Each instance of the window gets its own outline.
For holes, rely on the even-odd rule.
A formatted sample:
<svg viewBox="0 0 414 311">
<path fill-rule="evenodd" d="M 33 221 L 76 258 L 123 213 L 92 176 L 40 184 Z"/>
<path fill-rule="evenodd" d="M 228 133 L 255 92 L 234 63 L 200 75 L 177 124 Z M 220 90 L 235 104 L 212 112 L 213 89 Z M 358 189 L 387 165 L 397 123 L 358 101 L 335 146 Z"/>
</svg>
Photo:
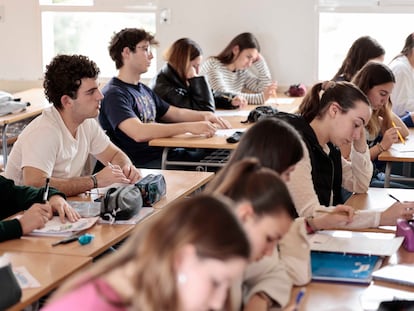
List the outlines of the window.
<svg viewBox="0 0 414 311">
<path fill-rule="evenodd" d="M 114 32 L 116 32 L 126 27 L 136 27 L 143 28 L 148 31 L 155 33 L 156 17 L 156 7 L 151 4 L 129 6 L 124 4 L 125 0 L 121 1 L 89 0 L 39 0 L 41 5 L 42 33 L 43 63 L 44 67 L 50 62 L 52 58 L 58 54 L 80 54 L 88 56 L 90 59 L 96 62 L 101 71 L 100 78 L 108 78 L 114 76 L 116 72 L 115 66 L 108 53 L 108 44 Z M 145 78 L 154 76 L 156 72 L 156 54 L 154 54 L 154 59 L 148 72 L 141 77 Z"/>
<path fill-rule="evenodd" d="M 387 64 L 402 50 L 406 37 L 414 30 L 412 27 L 412 21 L 414 17 L 414 1 L 402 0 L 384 0 L 380 1 L 376 0 L 355 0 L 350 1 L 340 0 L 319 0 L 319 57 L 318 80 L 324 80 L 331 79 L 339 68 L 349 49 L 353 42 L 358 38 L 362 36 L 368 35 L 376 39 L 384 48 L 386 52 L 384 63 Z"/>
</svg>

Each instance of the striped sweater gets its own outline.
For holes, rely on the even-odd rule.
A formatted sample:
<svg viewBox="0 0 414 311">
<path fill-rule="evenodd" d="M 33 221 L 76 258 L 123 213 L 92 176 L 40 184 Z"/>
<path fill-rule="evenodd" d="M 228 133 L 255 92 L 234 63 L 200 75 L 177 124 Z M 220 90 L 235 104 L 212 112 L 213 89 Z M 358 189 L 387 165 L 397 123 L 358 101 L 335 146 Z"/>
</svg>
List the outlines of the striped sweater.
<svg viewBox="0 0 414 311">
<path fill-rule="evenodd" d="M 263 58 L 253 64 L 257 72 L 256 76 L 250 69 L 238 70 L 234 72 L 229 70 L 218 60 L 214 57 L 210 57 L 201 65 L 200 74 L 206 76 L 211 87 L 215 91 L 227 92 L 242 96 L 247 100 L 249 104 L 259 105 L 264 103 L 263 89 L 272 82 L 271 75 L 268 66 Z"/>
</svg>

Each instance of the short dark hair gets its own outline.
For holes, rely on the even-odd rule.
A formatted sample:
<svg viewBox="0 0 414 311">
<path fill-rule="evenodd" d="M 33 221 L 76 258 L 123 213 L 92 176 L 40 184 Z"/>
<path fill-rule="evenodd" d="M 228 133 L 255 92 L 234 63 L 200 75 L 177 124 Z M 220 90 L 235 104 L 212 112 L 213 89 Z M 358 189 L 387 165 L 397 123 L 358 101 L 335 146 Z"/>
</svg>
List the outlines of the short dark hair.
<svg viewBox="0 0 414 311">
<path fill-rule="evenodd" d="M 87 57 L 82 55 L 58 55 L 53 58 L 49 65 L 47 65 L 43 84 L 46 97 L 57 109 L 62 109 L 61 96 L 66 95 L 73 99 L 77 99 L 77 92 L 81 84 L 83 78 L 90 78 L 97 79 L 100 71 L 95 62 L 94 62 Z"/>
<path fill-rule="evenodd" d="M 115 62 L 116 69 L 120 69 L 123 65 L 122 52 L 125 47 L 127 47 L 133 52 L 135 52 L 136 46 L 138 43 L 144 40 L 149 42 L 152 45 L 156 45 L 159 43 L 154 39 L 154 35 L 148 32 L 143 29 L 131 28 L 125 28 L 120 31 L 114 34 L 111 39 L 108 48 L 111 59 Z"/>
</svg>

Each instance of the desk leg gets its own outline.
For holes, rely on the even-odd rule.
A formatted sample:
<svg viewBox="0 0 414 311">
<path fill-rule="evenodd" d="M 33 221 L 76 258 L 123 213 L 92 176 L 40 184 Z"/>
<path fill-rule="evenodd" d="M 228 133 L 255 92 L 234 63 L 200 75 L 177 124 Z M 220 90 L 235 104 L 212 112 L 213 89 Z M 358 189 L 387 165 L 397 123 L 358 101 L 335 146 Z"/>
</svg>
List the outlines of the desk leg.
<svg viewBox="0 0 414 311">
<path fill-rule="evenodd" d="M 3 162 L 3 168 L 5 169 L 7 162 L 8 151 L 7 148 L 7 135 L 8 123 L 7 123 L 3 125 L 2 140 L 2 144 Z"/>
<path fill-rule="evenodd" d="M 167 165 L 166 165 L 169 148 L 168 147 L 164 147 L 163 150 L 162 156 L 161 169 L 165 170 Z"/>
<path fill-rule="evenodd" d="M 390 186 L 391 170 L 392 162 L 389 162 L 389 160 L 386 164 L 385 173 L 384 188 L 389 188 Z"/>
</svg>

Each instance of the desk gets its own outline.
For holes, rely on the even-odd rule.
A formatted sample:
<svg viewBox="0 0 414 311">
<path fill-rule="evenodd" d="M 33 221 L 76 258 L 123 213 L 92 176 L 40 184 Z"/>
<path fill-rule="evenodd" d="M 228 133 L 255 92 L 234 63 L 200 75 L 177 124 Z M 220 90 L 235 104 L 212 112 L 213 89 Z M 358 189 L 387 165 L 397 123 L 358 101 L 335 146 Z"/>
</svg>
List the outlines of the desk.
<svg viewBox="0 0 414 311">
<path fill-rule="evenodd" d="M 306 293 L 298 310 L 301 311 L 331 311 L 335 310 L 358 311 L 363 310 L 361 298 L 367 289 L 368 287 L 364 285 L 334 283 L 326 282 L 317 282 L 312 281 L 304 287 L 306 288 Z M 414 263 L 414 252 L 410 253 L 401 248 L 398 252 L 389 259 L 389 263 Z M 373 281 L 370 286 L 374 286 L 378 287 L 378 290 L 402 290 L 414 293 L 414 287 L 410 287 L 386 282 L 381 282 Z M 295 287 L 292 291 L 291 298 L 289 306 L 293 305 L 295 298 L 301 287 Z M 398 296 L 403 298 L 403 296 Z"/>
<path fill-rule="evenodd" d="M 0 125 L 2 128 L 2 142 L 3 164 L 4 168 L 6 166 L 8 153 L 7 142 L 7 129 L 10 124 L 25 120 L 38 115 L 42 112 L 44 108 L 51 106 L 45 98 L 42 88 L 35 88 L 13 94 L 14 98 L 21 98 L 22 101 L 30 102 L 30 106 L 27 107 L 24 111 L 17 113 L 6 115 L 0 117 Z"/>
<path fill-rule="evenodd" d="M 334 283 L 330 282 L 311 282 L 306 286 L 306 294 L 298 311 L 331 311 L 335 310 L 358 311 L 362 311 L 361 300 L 361 295 L 366 291 L 367 286 L 363 285 Z M 370 188 L 366 194 L 354 194 L 344 203 L 350 205 L 357 209 L 385 209 L 396 201 L 389 197 L 388 192 L 403 201 L 406 200 L 412 200 L 413 190 L 409 189 L 400 189 Z M 388 259 L 384 264 L 409 263 L 414 263 L 414 252 L 408 252 L 401 247 L 398 252 Z M 390 288 L 414 292 L 414 287 L 402 286 L 384 282 L 371 282 L 376 286 Z M 297 287 L 293 289 L 289 306 L 294 304 L 295 298 L 301 287 Z M 380 229 L 364 230 L 365 231 L 390 232 L 390 230 L 378 228 Z"/>
<path fill-rule="evenodd" d="M 51 244 L 61 239 L 60 237 L 23 237 L 19 239 L 11 240 L 0 243 L 0 251 L 12 251 L 35 252 L 90 257 L 95 257 L 101 254 L 109 248 L 129 236 L 131 232 L 136 226 L 134 225 L 120 225 L 96 224 L 86 232 L 93 234 L 95 237 L 91 243 L 86 245 L 81 245 L 76 242 L 52 247 Z M 167 191 L 166 195 L 158 202 L 153 206 L 156 210 L 149 219 L 158 213 L 164 207 L 173 202 L 190 194 L 208 182 L 214 177 L 214 173 L 208 172 L 163 170 L 157 170 L 141 169 L 144 176 L 151 173 L 162 173 L 166 179 Z M 81 196 L 70 198 L 74 200 L 87 200 L 93 199 L 90 197 Z M 149 218 L 145 218 L 144 222 Z"/>
<path fill-rule="evenodd" d="M 30 273 L 41 285 L 40 287 L 27 289 L 22 290 L 22 296 L 21 301 L 7 310 L 10 311 L 18 311 L 33 303 L 57 287 L 68 277 L 85 266 L 92 262 L 92 258 L 88 257 L 68 256 L 45 254 L 41 253 L 9 252 L 0 251 L 0 254 L 4 255 L 5 253 L 9 257 L 13 267 L 25 266 Z"/>
<path fill-rule="evenodd" d="M 194 162 L 172 161 L 167 161 L 168 148 L 189 148 L 212 149 L 217 149 L 232 150 L 236 149 L 238 144 L 227 143 L 225 136 L 220 136 L 216 135 L 210 138 L 201 135 L 183 134 L 172 137 L 160 138 L 153 139 L 148 142 L 150 146 L 164 147 L 162 158 L 162 169 L 166 169 L 168 164 L 169 165 L 200 166 L 207 166 L 220 167 L 227 161 L 223 161 L 218 163 Z M 225 116 L 221 116 L 228 121 L 234 129 L 246 129 L 252 124 L 244 124 L 240 122 L 247 119 L 248 112 L 254 109 L 257 105 L 248 105 L 247 109 L 241 110 L 225 110 Z M 293 100 L 291 104 L 282 104 L 270 105 L 281 111 L 288 112 L 292 112 L 297 109 L 302 99 L 303 98 L 288 98 Z M 280 99 L 286 99 L 286 95 L 281 95 Z M 239 113 L 245 111 L 245 116 Z"/>
<path fill-rule="evenodd" d="M 411 163 L 414 162 L 414 129 L 409 129 L 410 133 L 406 140 L 405 144 L 400 143 L 392 145 L 390 149 L 379 154 L 378 160 L 386 162 L 385 179 L 384 183 L 384 187 L 390 187 L 390 180 L 401 181 L 414 181 L 414 177 L 409 177 L 410 173 L 408 167 L 409 169 Z M 405 164 L 403 174 L 406 177 L 391 177 L 391 170 L 393 162 L 401 162 Z"/>
</svg>

